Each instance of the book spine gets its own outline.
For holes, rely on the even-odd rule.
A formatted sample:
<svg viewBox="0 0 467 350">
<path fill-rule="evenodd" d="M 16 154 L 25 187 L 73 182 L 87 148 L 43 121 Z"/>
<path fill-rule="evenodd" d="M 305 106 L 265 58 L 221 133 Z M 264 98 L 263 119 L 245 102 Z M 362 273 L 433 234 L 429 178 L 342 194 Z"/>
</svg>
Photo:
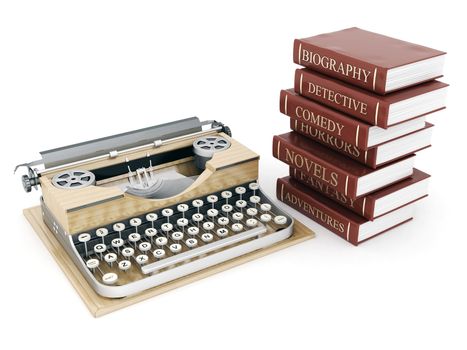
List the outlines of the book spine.
<svg viewBox="0 0 467 350">
<path fill-rule="evenodd" d="M 389 104 L 380 99 L 373 97 L 366 93 L 363 93 L 344 84 L 331 80 L 307 70 L 303 69 L 297 69 L 295 73 L 295 81 L 294 88 L 295 92 L 305 97 L 350 115 L 371 125 L 375 125 L 384 128 L 388 127 L 387 123 L 389 108 Z"/>
<path fill-rule="evenodd" d="M 357 179 L 342 170 L 330 165 L 324 160 L 310 153 L 306 153 L 301 149 L 289 143 L 277 136 L 274 136 L 273 141 L 273 156 L 285 163 L 304 172 L 312 177 L 320 180 L 332 186 L 335 190 L 353 198 L 356 198 L 357 183 Z"/>
<path fill-rule="evenodd" d="M 300 212 L 324 227 L 328 229 L 344 239 L 355 245 L 358 245 L 358 226 L 340 214 L 332 210 L 312 196 L 306 193 L 300 192 L 283 179 L 279 178 L 277 181 L 276 190 L 276 195 L 279 200 L 284 203 Z"/>
<path fill-rule="evenodd" d="M 290 118 L 290 128 L 296 132 L 304 136 L 320 143 L 353 159 L 376 170 L 377 166 L 376 163 L 377 147 L 366 150 L 361 149 L 337 137 L 331 135 L 308 124 L 295 118 Z"/>
<path fill-rule="evenodd" d="M 347 143 L 367 150 L 369 128 L 370 126 L 355 119 L 331 109 L 325 106 L 309 100 L 289 91 L 282 90 L 280 94 L 280 111 L 284 114 L 316 128 Z"/>
<path fill-rule="evenodd" d="M 387 73 L 387 69 L 380 67 L 374 65 L 333 51 L 316 46 L 302 40 L 296 39 L 294 42 L 294 50 L 293 54 L 294 62 L 300 65 L 320 72 L 326 75 L 331 76 L 348 83 L 379 94 L 386 94 L 385 90 Z"/>
<path fill-rule="evenodd" d="M 295 168 L 289 167 L 289 173 L 292 178 L 342 205 L 355 213 L 364 217 L 370 220 L 374 220 L 374 198 L 366 196 L 355 199 L 350 198 L 339 192 L 327 184 L 319 180 L 315 179 Z"/>
</svg>

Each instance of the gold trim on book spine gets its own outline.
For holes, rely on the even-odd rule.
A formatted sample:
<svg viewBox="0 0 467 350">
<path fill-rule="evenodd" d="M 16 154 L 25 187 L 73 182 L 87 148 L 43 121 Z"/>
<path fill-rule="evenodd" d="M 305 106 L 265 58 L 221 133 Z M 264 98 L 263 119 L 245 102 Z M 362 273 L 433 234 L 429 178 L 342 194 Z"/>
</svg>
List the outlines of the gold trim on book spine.
<svg viewBox="0 0 467 350">
<path fill-rule="evenodd" d="M 277 158 L 281 157 L 280 156 L 280 143 L 282 142 L 278 141 L 277 146 Z"/>
<path fill-rule="evenodd" d="M 350 221 L 349 221 L 347 226 L 346 237 L 347 241 L 349 241 L 350 229 Z"/>
<path fill-rule="evenodd" d="M 359 131 L 360 125 L 357 125 L 356 134 L 356 145 L 358 148 L 359 133 Z"/>
<path fill-rule="evenodd" d="M 376 88 L 376 82 L 377 72 L 377 68 L 374 69 L 373 85 L 373 90 L 377 89 Z"/>
<path fill-rule="evenodd" d="M 299 46 L 298 59 L 298 64 L 301 64 L 301 51 L 302 45 L 300 42 Z"/>
<path fill-rule="evenodd" d="M 287 115 L 288 107 L 287 109 L 288 103 L 288 95 L 286 94 L 285 96 L 284 109 L 286 115 Z"/>
<path fill-rule="evenodd" d="M 297 131 L 298 127 L 298 121 L 296 118 L 294 122 L 295 122 L 295 128 Z"/>
<path fill-rule="evenodd" d="M 378 121 L 379 105 L 379 101 L 376 106 L 375 117 L 375 124 L 376 126 Z"/>
<path fill-rule="evenodd" d="M 300 94 L 302 94 L 302 90 L 303 76 L 303 72 L 300 77 Z"/>
<path fill-rule="evenodd" d="M 364 160 L 366 164 L 367 161 L 367 157 L 368 151 L 365 151 Z"/>
<path fill-rule="evenodd" d="M 280 194 L 281 198 L 281 201 L 285 201 L 283 199 L 284 185 L 282 182 L 281 186 L 281 190 Z"/>
<path fill-rule="evenodd" d="M 297 169 L 295 168 L 293 168 L 294 177 L 297 177 Z"/>
<path fill-rule="evenodd" d="M 363 201 L 362 212 L 363 217 L 365 213 L 366 200 L 366 197 L 364 197 Z"/>
<path fill-rule="evenodd" d="M 345 187 L 345 194 L 347 197 L 348 191 L 348 184 L 349 176 L 346 176 Z"/>
</svg>

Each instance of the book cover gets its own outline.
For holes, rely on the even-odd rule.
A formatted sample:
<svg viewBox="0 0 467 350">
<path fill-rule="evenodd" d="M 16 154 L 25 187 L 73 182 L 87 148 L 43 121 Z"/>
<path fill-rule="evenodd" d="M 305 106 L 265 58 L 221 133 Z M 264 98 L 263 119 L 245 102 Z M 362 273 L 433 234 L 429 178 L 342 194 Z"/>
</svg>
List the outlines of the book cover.
<svg viewBox="0 0 467 350">
<path fill-rule="evenodd" d="M 375 221 L 371 221 L 358 215 L 315 191 L 288 177 L 277 179 L 276 192 L 277 198 L 284 203 L 295 209 L 352 244 L 357 245 L 412 219 L 413 215 L 413 203 L 381 217 Z"/>
<path fill-rule="evenodd" d="M 411 65 L 420 62 L 438 58 L 442 59 L 446 52 L 444 52 L 393 38 L 354 27 L 338 31 L 294 40 L 293 59 L 295 63 L 312 69 L 370 91 L 380 94 L 384 94 L 390 91 L 413 85 L 436 78 L 442 75 L 442 66 L 431 69 L 426 64 L 422 74 L 418 74 L 414 80 L 407 80 L 398 84 L 390 84 L 393 76 L 397 77 L 397 68 Z"/>
<path fill-rule="evenodd" d="M 415 168 L 412 176 L 397 183 L 375 192 L 359 198 L 355 199 L 350 198 L 339 192 L 327 184 L 308 175 L 292 167 L 290 169 L 290 177 L 325 196 L 344 206 L 353 212 L 366 218 L 373 221 L 374 219 L 400 207 L 414 202 L 426 197 L 428 194 L 423 191 L 419 194 L 406 195 L 401 201 L 399 205 L 387 206 L 385 210 L 380 210 L 375 216 L 376 202 L 380 199 L 391 196 L 402 196 L 402 190 L 427 179 L 431 176 Z"/>
<path fill-rule="evenodd" d="M 438 81 L 431 81 L 406 89 L 383 96 L 375 94 L 326 76 L 317 72 L 306 69 L 297 69 L 295 73 L 295 80 L 294 89 L 296 93 L 314 101 L 325 105 L 354 117 L 368 124 L 378 126 L 385 129 L 392 125 L 425 115 L 439 110 L 445 108 L 443 97 L 438 103 L 433 103 L 428 99 L 424 100 L 422 97 L 435 92 L 445 91 L 448 85 Z M 403 118 L 397 117 L 396 112 L 391 114 L 396 116 L 390 119 L 391 111 L 391 107 L 404 102 L 413 100 L 416 97 L 421 97 L 420 102 L 422 108 L 415 109 L 412 115 L 410 109 Z"/>
<path fill-rule="evenodd" d="M 435 125 L 425 122 L 424 128 L 399 137 L 379 145 L 366 150 L 358 147 L 336 136 L 327 133 L 309 124 L 291 117 L 290 124 L 290 128 L 294 131 L 300 134 L 332 149 L 357 161 L 358 162 L 374 169 L 422 150 L 431 146 L 430 142 L 426 142 L 412 137 L 431 128 Z M 390 155 L 381 154 L 381 152 L 387 152 L 388 148 L 391 150 Z M 396 148 L 401 148 L 401 151 L 396 150 Z"/>
<path fill-rule="evenodd" d="M 411 155 L 397 162 L 394 162 L 377 169 L 371 169 L 347 157 L 305 137 L 295 132 L 290 132 L 282 135 L 277 135 L 273 137 L 273 156 L 287 164 L 302 171 L 311 176 L 330 185 L 338 192 L 342 193 L 351 198 L 356 198 L 372 192 L 408 177 L 412 175 L 413 167 L 414 155 Z"/>
</svg>

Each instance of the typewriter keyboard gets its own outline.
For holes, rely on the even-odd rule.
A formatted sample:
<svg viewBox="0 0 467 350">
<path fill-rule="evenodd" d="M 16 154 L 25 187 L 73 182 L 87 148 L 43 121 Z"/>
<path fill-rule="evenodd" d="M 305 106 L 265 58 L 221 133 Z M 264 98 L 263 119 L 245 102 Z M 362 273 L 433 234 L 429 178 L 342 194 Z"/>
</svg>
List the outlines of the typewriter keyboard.
<svg viewBox="0 0 467 350">
<path fill-rule="evenodd" d="M 293 221 L 270 202 L 259 188 L 258 184 L 254 182 L 219 192 L 155 211 L 90 230 L 73 236 L 73 243 L 84 265 L 96 281 L 107 286 L 121 286 L 168 272 L 181 266 L 186 270 L 171 277 L 178 277 L 190 272 L 189 265 L 198 260 L 224 252 L 254 240 L 258 240 L 291 225 Z M 227 260 L 230 254 L 226 254 L 215 261 Z M 250 251 L 259 248 L 252 245 Z M 164 282 L 171 279 L 164 278 Z M 240 255 L 237 251 L 236 256 Z"/>
</svg>

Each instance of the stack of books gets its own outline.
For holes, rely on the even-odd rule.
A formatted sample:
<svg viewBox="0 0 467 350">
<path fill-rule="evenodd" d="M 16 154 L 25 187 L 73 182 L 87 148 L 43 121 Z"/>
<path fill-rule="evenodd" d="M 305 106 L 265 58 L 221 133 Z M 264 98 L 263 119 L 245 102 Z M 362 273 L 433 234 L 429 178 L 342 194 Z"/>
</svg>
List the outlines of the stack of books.
<svg viewBox="0 0 467 350">
<path fill-rule="evenodd" d="M 306 215 L 331 231 L 355 245 L 412 219 L 415 202 L 428 195 L 428 180 L 430 176 L 414 167 L 415 153 L 430 146 L 433 125 L 426 121 L 426 115 L 445 108 L 447 84 L 434 80 L 442 76 L 445 52 L 432 49 L 356 28 L 343 30 L 294 41 L 294 62 L 306 68 L 296 69 L 294 89 L 283 90 L 280 94 L 280 111 L 290 118 L 290 128 L 294 131 L 273 137 L 273 155 L 290 166 L 290 175 L 277 180 L 277 198 Z"/>
</svg>

